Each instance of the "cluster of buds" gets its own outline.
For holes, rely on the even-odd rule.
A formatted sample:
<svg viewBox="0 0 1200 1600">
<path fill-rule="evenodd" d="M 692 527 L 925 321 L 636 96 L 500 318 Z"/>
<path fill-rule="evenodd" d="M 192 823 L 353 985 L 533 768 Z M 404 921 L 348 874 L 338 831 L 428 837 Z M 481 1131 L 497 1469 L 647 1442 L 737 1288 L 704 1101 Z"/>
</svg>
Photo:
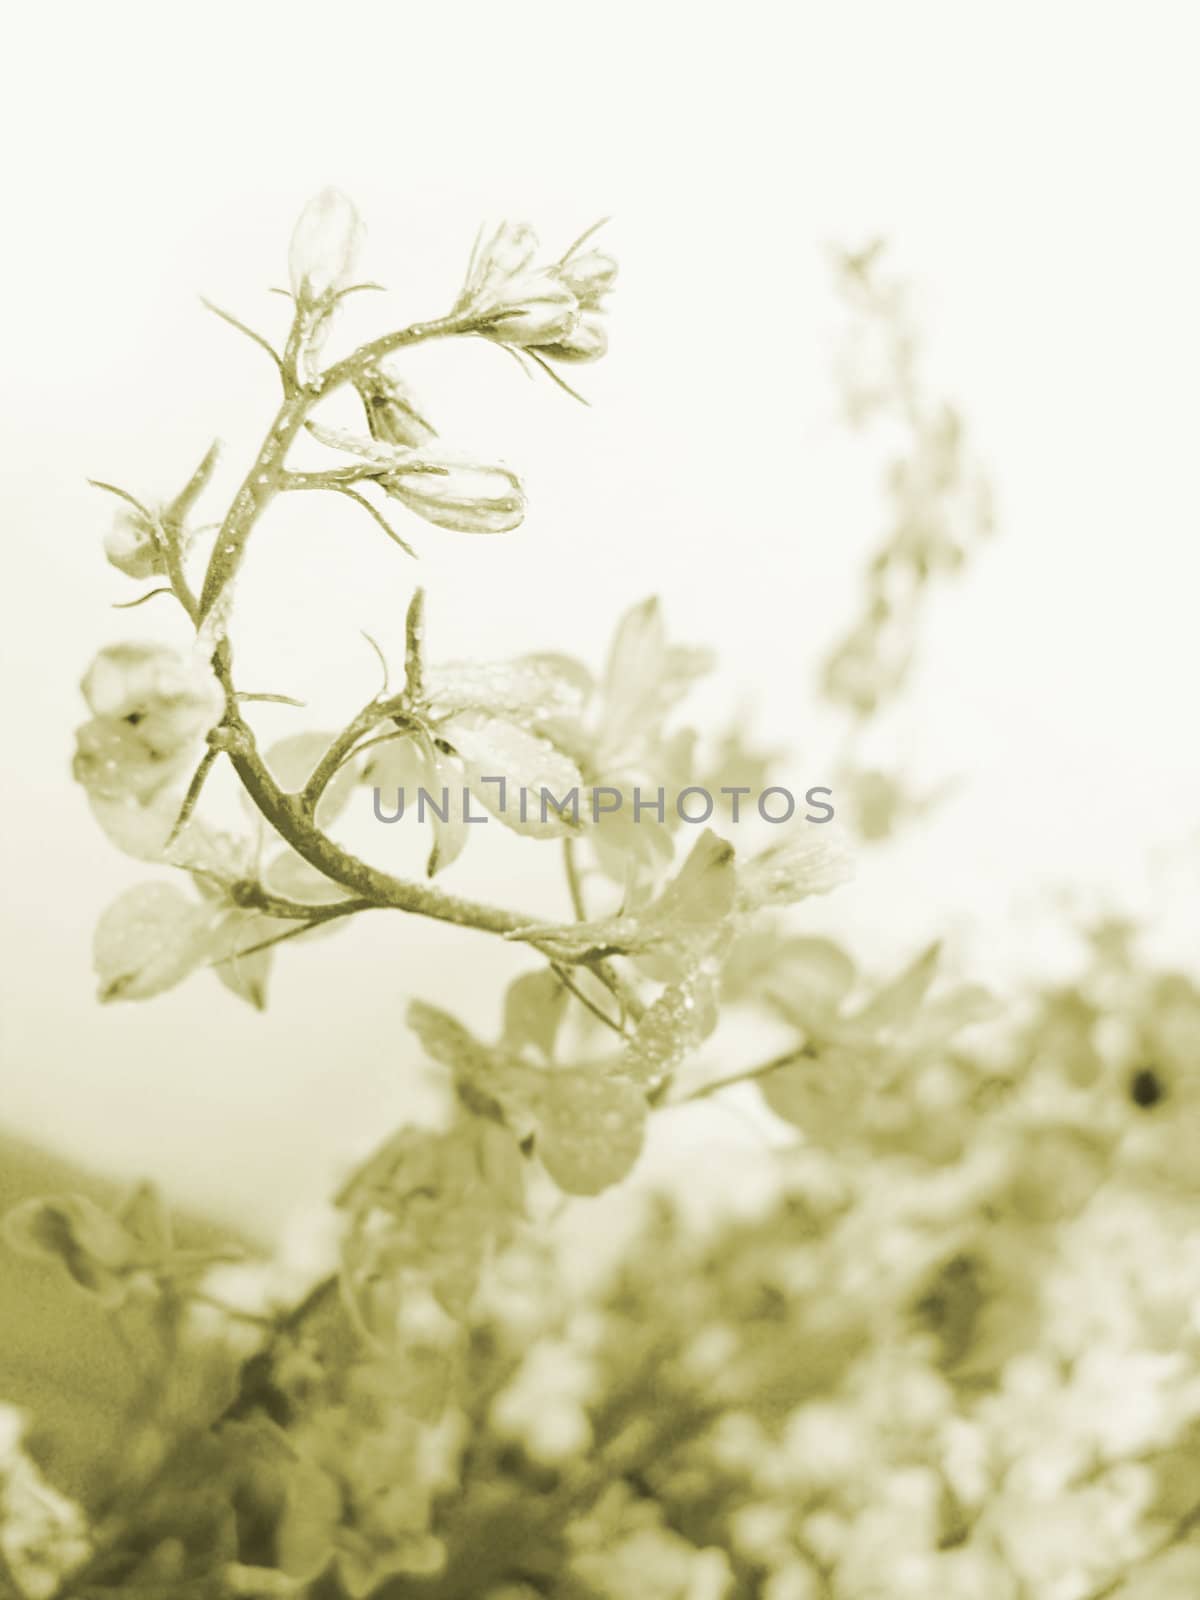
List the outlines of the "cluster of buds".
<svg viewBox="0 0 1200 1600">
<path fill-rule="evenodd" d="M 521 523 L 526 505 L 520 480 L 507 467 L 481 463 L 427 447 L 437 436 L 435 428 L 422 415 L 408 386 L 382 362 L 373 363 L 357 376 L 354 383 L 364 408 L 372 442 L 344 438 L 339 442 L 385 467 L 375 480 L 387 494 L 430 523 L 460 532 L 491 533 L 509 531 Z"/>
<path fill-rule="evenodd" d="M 591 229 L 558 262 L 543 266 L 532 265 L 539 244 L 535 232 L 528 224 L 502 223 L 487 242 L 477 241 L 465 283 L 455 307 L 455 314 L 471 316 L 481 334 L 504 345 L 559 361 L 584 362 L 598 359 L 607 349 L 606 330 L 600 319 L 604 297 L 616 281 L 617 265 L 612 258 L 596 250 L 579 250 L 595 230 Z"/>
<path fill-rule="evenodd" d="M 97 798 L 114 800 L 132 798 L 144 805 L 188 768 L 197 747 L 224 713 L 224 695 L 208 664 L 198 658 L 191 661 L 166 646 L 152 643 L 128 643 L 107 647 L 96 658 L 80 686 L 93 717 L 78 730 L 73 770 L 76 780 Z"/>
</svg>

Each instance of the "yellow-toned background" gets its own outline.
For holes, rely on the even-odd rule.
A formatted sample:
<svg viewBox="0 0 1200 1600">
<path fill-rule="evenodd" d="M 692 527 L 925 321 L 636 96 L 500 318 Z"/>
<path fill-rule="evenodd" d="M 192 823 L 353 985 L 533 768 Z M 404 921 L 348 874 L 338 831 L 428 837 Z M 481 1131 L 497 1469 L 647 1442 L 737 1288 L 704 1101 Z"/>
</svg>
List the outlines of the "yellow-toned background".
<svg viewBox="0 0 1200 1600">
<path fill-rule="evenodd" d="M 220 486 L 234 485 L 274 402 L 269 364 L 198 306 L 201 291 L 267 330 L 279 327 L 288 230 L 311 190 L 333 181 L 355 196 L 371 229 L 366 268 L 393 292 L 357 300 L 347 333 L 438 311 L 455 291 L 479 219 L 527 215 L 554 247 L 606 212 L 622 267 L 610 359 L 580 377 L 595 406 L 584 412 L 484 346 L 414 355 L 412 373 L 446 437 L 508 458 L 527 477 L 533 509 L 520 534 L 483 542 L 417 528 L 435 653 L 491 655 L 554 646 L 599 659 L 615 614 L 633 598 L 662 591 L 675 635 L 721 647 L 726 685 L 707 705 L 755 699 L 765 736 L 794 745 L 796 786 L 826 781 L 832 735 L 809 708 L 813 664 L 851 608 L 856 568 L 880 527 L 873 453 L 839 428 L 830 373 L 836 317 L 823 245 L 885 233 L 919 289 L 932 381 L 960 401 L 997 483 L 1002 536 L 935 610 L 905 737 L 920 774 L 967 777 L 941 815 L 820 910 L 882 955 L 958 930 L 974 976 L 999 980 L 1070 957 L 1044 914 L 1052 890 L 1073 883 L 1148 914 L 1166 947 L 1196 951 L 1197 938 L 1197 410 L 1199 249 L 1193 195 L 1198 126 L 1186 6 L 886 5 L 220 5 L 191 8 L 121 4 L 22 11 L 5 89 L 4 282 L 4 1005 L 0 1124 L 121 1175 L 152 1174 L 190 1202 L 267 1233 L 326 1189 L 341 1160 L 410 1104 L 418 1074 L 402 1016 L 411 993 L 452 1004 L 485 1025 L 517 954 L 479 936 L 383 916 L 280 961 L 270 1013 L 254 1017 L 204 975 L 148 1006 L 97 1007 L 88 946 L 98 910 L 145 872 L 106 845 L 67 774 L 80 673 L 100 643 L 175 620 L 106 609 L 128 593 L 99 550 L 109 508 L 83 479 L 109 477 L 152 497 L 178 486 L 215 433 L 228 443 Z M 349 713 L 376 685 L 361 627 L 398 651 L 413 568 L 345 505 L 297 497 L 260 531 L 242 586 L 241 682 L 306 696 L 319 723 Z M 446 882 L 545 912 L 563 908 L 553 860 L 490 830 Z M 716 1114 L 684 1136 L 753 1141 L 739 1119 Z M 365 803 L 357 838 L 391 858 Z M 284 732 L 305 714 L 277 711 L 263 722 Z"/>
</svg>

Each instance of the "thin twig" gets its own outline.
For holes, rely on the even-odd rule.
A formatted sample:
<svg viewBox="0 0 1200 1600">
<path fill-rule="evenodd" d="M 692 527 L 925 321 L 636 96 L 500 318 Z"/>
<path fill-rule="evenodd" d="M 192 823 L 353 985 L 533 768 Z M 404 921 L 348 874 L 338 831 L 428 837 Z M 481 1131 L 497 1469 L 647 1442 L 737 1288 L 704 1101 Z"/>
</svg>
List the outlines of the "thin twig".
<svg viewBox="0 0 1200 1600">
<path fill-rule="evenodd" d="M 168 848 L 175 842 L 192 815 L 208 776 L 216 761 L 219 751 L 215 746 L 208 746 L 189 784 L 179 813 L 167 838 L 164 848 Z"/>
<path fill-rule="evenodd" d="M 182 490 L 165 508 L 163 514 L 164 522 L 172 526 L 181 524 L 209 482 L 220 455 L 220 441 L 214 441 L 208 448 L 203 458 Z"/>
<path fill-rule="evenodd" d="M 88 478 L 87 483 L 91 486 L 108 493 L 124 501 L 138 511 L 148 522 L 153 523 L 155 519 L 153 514 L 143 503 L 130 493 L 112 484 L 105 481 Z"/>
<path fill-rule="evenodd" d="M 362 494 L 352 487 L 350 483 L 327 479 L 319 482 L 320 474 L 290 474 L 286 488 L 298 490 L 324 490 L 337 493 L 361 506 L 390 539 L 414 559 L 420 559 L 411 545 L 398 534 L 379 510 Z"/>
<path fill-rule="evenodd" d="M 558 979 L 581 1004 L 599 1021 L 623 1039 L 626 1037 L 622 1021 L 615 1021 L 590 999 L 571 977 L 568 970 L 561 963 L 551 961 L 551 967 Z"/>
<path fill-rule="evenodd" d="M 244 335 L 267 353 L 282 377 L 284 369 L 282 359 L 267 339 L 249 327 L 232 314 L 219 307 L 202 295 L 200 301 L 209 311 Z"/>
<path fill-rule="evenodd" d="M 380 697 L 387 696 L 389 689 L 389 681 L 390 675 L 388 663 L 383 651 L 373 636 L 364 630 L 360 630 L 362 635 L 374 652 L 379 662 L 382 672 L 382 682 L 380 692 Z"/>
<path fill-rule="evenodd" d="M 531 358 L 552 380 L 559 388 L 581 404 L 590 408 L 591 402 L 576 390 L 563 378 L 554 369 L 536 350 L 526 349 L 525 354 Z"/>
<path fill-rule="evenodd" d="M 565 263 L 579 250 L 581 246 L 610 221 L 612 217 L 603 217 L 588 227 L 568 248 L 560 259 L 560 264 Z"/>
<path fill-rule="evenodd" d="M 761 1078 L 785 1067 L 813 1058 L 809 1047 L 805 1046 L 790 1050 L 768 1061 L 701 1085 L 697 1088 L 664 1103 L 665 1109 L 710 1097 L 729 1087 Z"/>
<path fill-rule="evenodd" d="M 169 586 L 160 586 L 133 600 L 125 602 L 113 603 L 112 609 L 131 609 L 139 607 L 148 601 L 160 595 L 168 595 L 174 597 L 174 590 Z"/>
<path fill-rule="evenodd" d="M 564 868 L 573 911 L 577 921 L 584 922 L 588 921 L 581 877 L 575 850 L 575 841 L 569 837 L 563 840 L 563 854 Z"/>
<path fill-rule="evenodd" d="M 406 614 L 405 635 L 405 692 L 408 702 L 414 706 L 420 703 L 424 696 L 423 671 L 425 596 L 423 588 L 418 586 L 414 591 Z"/>
<path fill-rule="evenodd" d="M 358 744 L 374 727 L 392 715 L 391 702 L 375 699 L 367 703 L 335 738 L 324 753 L 300 794 L 300 802 L 308 814 L 313 814 L 322 796 L 337 773 L 353 755 Z"/>
</svg>

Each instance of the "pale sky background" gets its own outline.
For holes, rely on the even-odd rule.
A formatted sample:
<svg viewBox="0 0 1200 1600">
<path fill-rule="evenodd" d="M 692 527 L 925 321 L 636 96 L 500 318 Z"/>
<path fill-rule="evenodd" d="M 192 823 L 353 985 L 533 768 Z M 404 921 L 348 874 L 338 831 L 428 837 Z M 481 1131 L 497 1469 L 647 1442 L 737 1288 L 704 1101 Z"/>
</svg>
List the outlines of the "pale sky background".
<svg viewBox="0 0 1200 1600">
<path fill-rule="evenodd" d="M 148 871 L 116 854 L 93 825 L 67 771 L 84 667 L 103 642 L 148 633 L 183 639 L 166 612 L 111 613 L 129 591 L 100 553 L 110 509 L 83 479 L 112 478 L 152 498 L 177 488 L 214 435 L 227 443 L 220 488 L 236 484 L 275 405 L 270 364 L 200 308 L 198 292 L 278 333 L 289 230 L 306 197 L 329 182 L 351 193 L 369 224 L 365 269 L 392 293 L 359 298 L 348 331 L 364 336 L 443 309 L 455 293 L 480 219 L 529 218 L 555 254 L 599 215 L 621 264 L 609 359 L 579 376 L 594 405 L 586 412 L 483 345 L 415 353 L 411 370 L 447 438 L 509 460 L 526 478 L 532 510 L 521 532 L 488 542 L 413 526 L 435 655 L 569 648 L 598 663 L 616 614 L 640 595 L 661 592 L 674 636 L 719 647 L 725 704 L 752 698 L 764 737 L 794 746 L 799 787 L 826 780 L 829 735 L 810 711 L 815 662 L 849 615 L 860 563 L 882 528 L 872 453 L 839 428 L 831 366 L 837 314 L 824 247 L 884 234 L 917 292 L 932 382 L 959 403 L 997 490 L 1001 534 L 934 614 L 908 718 L 916 772 L 965 780 L 947 808 L 808 921 L 847 929 L 869 959 L 900 961 L 938 931 L 958 934 L 961 970 L 999 986 L 1070 956 L 1045 914 L 1058 888 L 1147 916 L 1163 951 L 1192 962 L 1200 948 L 1197 478 L 1200 246 L 1195 207 L 1197 12 L 1187 4 L 932 5 L 211 4 L 190 8 L 110 3 L 26 8 L 9 25 L 4 95 L 4 456 L 5 916 L 0 1124 L 120 1173 L 159 1176 L 181 1197 L 267 1228 L 325 1192 L 345 1153 L 402 1116 L 418 1071 L 402 1015 L 412 993 L 456 1006 L 486 1028 L 518 956 L 481 936 L 384 917 L 280 960 L 270 1013 L 256 1018 L 206 975 L 146 1006 L 98 1007 L 89 948 L 98 911 Z M 375 688 L 360 627 L 398 651 L 415 568 L 350 507 L 311 496 L 279 508 L 258 536 L 242 588 L 241 670 L 342 720 Z M 491 831 L 446 881 L 480 897 L 561 911 L 544 859 Z"/>
</svg>

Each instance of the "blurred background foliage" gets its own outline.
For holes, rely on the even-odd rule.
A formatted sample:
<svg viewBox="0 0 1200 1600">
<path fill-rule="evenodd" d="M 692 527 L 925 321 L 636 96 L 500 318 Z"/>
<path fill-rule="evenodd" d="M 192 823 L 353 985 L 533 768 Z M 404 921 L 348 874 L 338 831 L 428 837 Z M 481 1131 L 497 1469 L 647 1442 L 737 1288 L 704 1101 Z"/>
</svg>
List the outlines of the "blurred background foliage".
<svg viewBox="0 0 1200 1600">
<path fill-rule="evenodd" d="M 1103 916 L 1078 927 L 1079 975 L 998 1007 L 978 985 L 948 982 L 938 949 L 921 952 L 897 975 L 862 974 L 844 943 L 779 927 L 740 936 L 725 953 L 719 987 L 729 1008 L 763 1007 L 788 1034 L 788 1050 L 742 1078 L 779 1139 L 753 1201 L 698 1215 L 688 1202 L 700 1165 L 668 1192 L 642 1193 L 608 1264 L 579 1272 L 580 1239 L 552 1195 L 535 1194 L 533 1227 L 496 1228 L 499 1247 L 486 1258 L 479 1237 L 496 1223 L 476 1191 L 457 1229 L 430 1205 L 444 1322 L 417 1309 L 398 1350 L 333 1292 L 278 1317 L 288 1273 L 262 1260 L 216 1269 L 209 1286 L 233 1314 L 186 1300 L 99 1311 L 62 1272 L 0 1253 L 0 1396 L 13 1409 L 0 1440 L 0 1590 L 50 1595 L 75 1561 L 85 1565 L 59 1592 L 143 1595 L 312 1594 L 495 1600 L 929 1600 L 1191 1600 L 1200 1582 L 1200 993 L 1192 975 L 1147 964 L 1134 926 Z M 863 580 L 862 608 L 821 669 L 824 694 L 846 725 L 838 782 L 865 846 L 936 810 L 918 775 L 873 759 L 875 731 L 906 712 L 904 697 L 929 587 L 958 573 L 991 527 L 987 495 L 955 410 L 923 393 L 906 297 L 875 244 L 836 263 L 853 319 L 840 375 L 851 421 L 884 429 L 895 446 L 885 482 L 886 528 Z M 0 1149 L 0 1203 L 71 1191 L 112 1207 L 115 1189 L 8 1141 Z M 720 748 L 720 773 L 766 772 L 765 758 L 736 732 Z M 175 1241 L 204 1251 L 213 1235 L 185 1221 Z M 716 1073 L 693 1086 L 693 1098 L 721 1092 Z"/>
</svg>

